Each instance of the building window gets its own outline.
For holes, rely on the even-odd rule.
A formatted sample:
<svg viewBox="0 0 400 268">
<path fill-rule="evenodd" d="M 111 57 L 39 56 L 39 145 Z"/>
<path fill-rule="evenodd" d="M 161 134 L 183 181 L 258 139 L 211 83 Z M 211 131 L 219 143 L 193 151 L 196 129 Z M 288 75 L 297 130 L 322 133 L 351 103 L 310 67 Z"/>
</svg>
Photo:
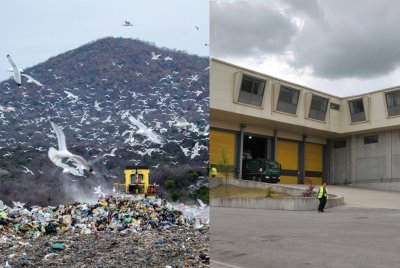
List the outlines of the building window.
<svg viewBox="0 0 400 268">
<path fill-rule="evenodd" d="M 276 110 L 279 111 L 294 114 L 296 114 L 298 102 L 300 91 L 295 89 L 290 88 L 282 85 L 279 92 L 279 96 Z"/>
<path fill-rule="evenodd" d="M 329 101 L 328 99 L 320 96 L 314 95 L 312 97 L 308 118 L 310 118 L 318 120 L 325 121 L 328 103 Z"/>
<path fill-rule="evenodd" d="M 338 141 L 334 141 L 334 149 L 341 148 L 345 148 L 346 146 L 346 140 L 340 140 Z"/>
<path fill-rule="evenodd" d="M 261 80 L 256 78 L 244 75 L 243 76 L 240 91 L 238 99 L 238 102 L 244 103 L 261 107 L 263 98 L 265 85 L 266 81 Z"/>
<path fill-rule="evenodd" d="M 385 93 L 387 107 L 388 113 L 389 116 L 393 116 L 400 115 L 400 91 L 393 91 L 395 92 L 391 92 Z"/>
<path fill-rule="evenodd" d="M 331 109 L 340 110 L 340 105 L 335 103 L 332 103 L 331 101 L 330 106 Z"/>
<path fill-rule="evenodd" d="M 365 136 L 364 139 L 364 144 L 367 144 L 378 143 L 378 135 L 374 135 L 372 136 Z"/>
<path fill-rule="evenodd" d="M 366 121 L 366 119 L 364 107 L 362 98 L 358 99 L 352 100 L 349 101 L 349 105 L 351 120 L 353 122 L 359 122 Z"/>
</svg>

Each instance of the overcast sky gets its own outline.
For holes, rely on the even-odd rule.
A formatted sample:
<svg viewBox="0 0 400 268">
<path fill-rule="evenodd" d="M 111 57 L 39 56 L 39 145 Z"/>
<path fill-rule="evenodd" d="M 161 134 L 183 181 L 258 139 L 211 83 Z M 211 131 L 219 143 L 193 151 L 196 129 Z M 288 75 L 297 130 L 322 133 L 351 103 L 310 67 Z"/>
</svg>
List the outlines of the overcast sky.
<svg viewBox="0 0 400 268">
<path fill-rule="evenodd" d="M 210 31 L 211 56 L 251 69 L 297 83 L 338 96 L 348 96 L 400 85 L 400 2 L 389 0 L 322 0 L 266 0 L 262 1 L 211 1 L 210 16 L 211 33 Z"/>
<path fill-rule="evenodd" d="M 74 49 L 91 41 L 108 36 L 138 39 L 155 43 L 157 46 L 186 51 L 191 54 L 209 56 L 209 47 L 203 44 L 209 43 L 209 2 L 202 0 L 120 0 L 116 1 L 106 0 L 37 0 L 33 1 L 19 0 L 11 0 L 9 1 L 0 1 L 0 41 L 0 81 L 8 78 L 12 75 L 6 71 L 10 66 L 5 55 L 10 54 L 19 68 L 31 67 L 63 52 Z M 122 26 L 125 20 L 130 21 L 134 27 L 126 27 Z M 195 26 L 199 27 L 198 31 Z"/>
</svg>

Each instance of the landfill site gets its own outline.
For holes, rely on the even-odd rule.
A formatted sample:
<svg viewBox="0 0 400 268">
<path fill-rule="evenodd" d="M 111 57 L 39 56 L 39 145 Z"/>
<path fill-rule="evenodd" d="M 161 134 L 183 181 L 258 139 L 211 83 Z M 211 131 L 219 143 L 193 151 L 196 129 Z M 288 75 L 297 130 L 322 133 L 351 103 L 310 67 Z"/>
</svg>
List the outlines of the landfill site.
<svg viewBox="0 0 400 268">
<path fill-rule="evenodd" d="M 0 267 L 134 267 L 209 267 L 209 207 L 200 201 L 200 205 L 173 204 L 165 200 L 144 198 L 132 195 L 120 194 L 113 195 L 101 195 L 96 203 L 92 204 L 77 202 L 62 205 L 45 207 L 26 207 L 24 203 L 14 202 L 12 206 L 7 206 L 0 200 Z"/>
</svg>

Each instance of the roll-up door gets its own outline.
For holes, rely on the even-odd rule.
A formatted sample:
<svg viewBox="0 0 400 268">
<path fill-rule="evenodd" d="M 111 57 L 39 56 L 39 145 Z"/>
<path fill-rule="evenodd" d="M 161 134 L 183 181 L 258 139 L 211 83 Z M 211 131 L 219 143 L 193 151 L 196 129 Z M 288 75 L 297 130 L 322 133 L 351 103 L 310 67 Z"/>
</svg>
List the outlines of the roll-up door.
<svg viewBox="0 0 400 268">
<path fill-rule="evenodd" d="M 307 183 L 311 183 L 315 185 L 319 185 L 322 184 L 323 164 L 323 145 L 319 144 L 307 143 L 305 145 L 305 178 L 304 182 Z"/>
<path fill-rule="evenodd" d="M 225 154 L 227 164 L 233 172 L 233 168 L 235 160 L 235 150 L 236 134 L 230 133 L 220 131 L 210 130 L 209 152 L 210 164 L 215 165 L 221 165 Z M 220 169 L 216 169 L 218 170 L 218 177 L 225 177 L 225 174 L 220 173 Z M 233 178 L 233 173 L 229 173 L 229 177 Z"/>
<path fill-rule="evenodd" d="M 299 166 L 298 168 L 299 158 L 298 160 L 299 154 L 299 146 L 298 142 L 295 142 L 283 140 L 278 140 L 277 145 L 276 157 L 277 161 L 281 164 L 281 177 L 280 183 L 285 184 L 298 184 L 298 172 Z"/>
</svg>

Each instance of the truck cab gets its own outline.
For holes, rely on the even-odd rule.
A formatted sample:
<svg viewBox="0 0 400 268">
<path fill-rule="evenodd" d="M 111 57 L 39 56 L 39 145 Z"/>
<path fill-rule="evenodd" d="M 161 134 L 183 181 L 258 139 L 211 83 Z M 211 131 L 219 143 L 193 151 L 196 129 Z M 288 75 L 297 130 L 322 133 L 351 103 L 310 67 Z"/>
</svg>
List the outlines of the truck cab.
<svg viewBox="0 0 400 268">
<path fill-rule="evenodd" d="M 281 165 L 275 161 L 262 158 L 257 158 L 255 159 L 247 159 L 243 160 L 243 179 L 247 180 L 251 180 L 264 182 L 271 183 L 277 183 L 280 181 Z"/>
</svg>

